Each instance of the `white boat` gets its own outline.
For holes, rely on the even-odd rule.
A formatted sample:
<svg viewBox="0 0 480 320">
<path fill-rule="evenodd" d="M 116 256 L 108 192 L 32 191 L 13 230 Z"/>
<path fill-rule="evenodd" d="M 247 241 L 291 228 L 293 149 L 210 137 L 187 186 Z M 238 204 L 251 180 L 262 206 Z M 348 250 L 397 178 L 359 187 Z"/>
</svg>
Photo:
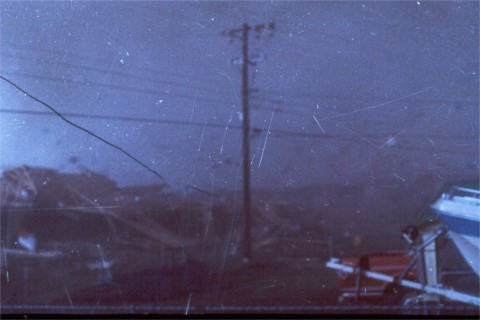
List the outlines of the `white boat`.
<svg viewBox="0 0 480 320">
<path fill-rule="evenodd" d="M 478 185 L 474 188 L 459 186 L 460 185 L 452 186 L 437 199 L 431 206 L 439 216 L 448 231 L 451 238 L 468 264 L 480 278 L 480 191 Z"/>
</svg>

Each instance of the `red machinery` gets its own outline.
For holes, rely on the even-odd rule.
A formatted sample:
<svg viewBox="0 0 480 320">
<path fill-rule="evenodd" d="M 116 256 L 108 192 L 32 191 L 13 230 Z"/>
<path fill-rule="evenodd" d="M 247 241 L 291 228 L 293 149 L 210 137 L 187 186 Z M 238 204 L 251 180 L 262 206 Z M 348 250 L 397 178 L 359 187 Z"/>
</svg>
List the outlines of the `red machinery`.
<svg viewBox="0 0 480 320">
<path fill-rule="evenodd" d="M 395 302 L 401 295 L 402 289 L 400 285 L 394 282 L 390 283 L 373 278 L 363 276 L 359 273 L 349 273 L 341 270 L 337 270 L 340 279 L 339 286 L 340 293 L 339 302 L 344 303 L 360 303 L 365 302 L 371 304 Z M 348 266 L 391 276 L 397 279 L 407 279 L 413 281 L 417 281 L 418 276 L 416 266 L 407 270 L 414 258 L 408 251 L 391 251 L 371 254 L 362 256 L 358 258 L 343 258 L 339 263 Z"/>
</svg>

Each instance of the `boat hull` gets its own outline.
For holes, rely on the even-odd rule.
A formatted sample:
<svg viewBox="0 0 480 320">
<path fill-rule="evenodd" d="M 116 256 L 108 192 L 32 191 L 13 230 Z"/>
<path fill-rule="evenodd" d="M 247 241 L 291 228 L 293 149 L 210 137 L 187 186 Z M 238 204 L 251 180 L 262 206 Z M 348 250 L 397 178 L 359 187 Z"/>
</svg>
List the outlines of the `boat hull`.
<svg viewBox="0 0 480 320">
<path fill-rule="evenodd" d="M 480 278 L 480 202 L 478 199 L 478 191 L 472 190 L 474 197 L 463 197 L 448 193 L 443 194 L 432 206 L 439 216 L 448 231 L 451 238 L 467 263 Z M 463 191 L 466 189 L 459 189 Z"/>
<path fill-rule="evenodd" d="M 480 249 L 479 244 L 479 240 L 478 238 L 466 236 L 458 233 L 453 232 L 449 232 L 450 236 L 464 258 L 467 263 L 480 278 L 480 258 L 479 253 Z"/>
</svg>

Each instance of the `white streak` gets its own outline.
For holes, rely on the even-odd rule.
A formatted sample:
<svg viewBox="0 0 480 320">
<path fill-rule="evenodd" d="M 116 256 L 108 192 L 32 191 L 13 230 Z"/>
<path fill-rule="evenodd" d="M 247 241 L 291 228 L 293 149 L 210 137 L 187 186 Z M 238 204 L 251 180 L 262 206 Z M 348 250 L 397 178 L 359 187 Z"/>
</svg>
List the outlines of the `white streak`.
<svg viewBox="0 0 480 320">
<path fill-rule="evenodd" d="M 225 73 L 223 72 L 219 72 L 219 74 L 225 76 L 228 80 L 233 81 L 234 79 L 230 77 Z"/>
<path fill-rule="evenodd" d="M 252 157 L 250 164 L 252 165 L 255 158 L 258 153 L 259 153 L 261 145 L 261 139 L 262 138 L 258 139 L 257 149 L 256 150 Z M 266 124 L 266 121 L 267 117 L 264 118 L 266 119 L 264 119 L 261 132 L 264 132 Z"/>
<path fill-rule="evenodd" d="M 261 288 L 262 290 L 274 287 L 276 286 L 276 284 L 272 284 Z"/>
<path fill-rule="evenodd" d="M 405 181 L 405 179 L 399 176 L 395 173 L 394 176 L 403 181 L 404 183 Z"/>
<path fill-rule="evenodd" d="M 314 114 L 313 117 L 315 121 L 324 134 L 326 134 L 325 130 L 324 130 L 315 116 Z"/>
<path fill-rule="evenodd" d="M 6 252 L 3 240 L 2 241 L 2 249 L 4 257 L 5 263 L 6 276 L 7 282 L 10 282 L 8 267 L 8 264 Z"/>
<path fill-rule="evenodd" d="M 64 284 L 65 289 L 70 305 L 73 306 L 73 303 L 69 293 L 69 291 L 66 285 Z"/>
<path fill-rule="evenodd" d="M 189 297 L 186 308 L 185 313 L 185 315 L 188 315 L 189 310 L 191 301 L 192 293 L 191 294 L 190 292 Z"/>
<path fill-rule="evenodd" d="M 380 149 L 381 148 L 366 138 L 362 136 L 342 125 L 339 126 L 341 127 L 355 135 L 359 137 L 363 140 L 370 144 L 371 145 L 378 149 Z M 337 125 L 338 127 L 338 124 Z"/>
<path fill-rule="evenodd" d="M 263 158 L 266 147 L 267 142 L 269 134 L 270 134 L 270 130 L 272 123 L 275 110 L 275 106 L 272 111 L 272 115 L 270 121 L 265 140 L 259 163 L 258 168 L 260 168 Z"/>
<path fill-rule="evenodd" d="M 387 140 L 383 145 L 378 148 L 381 149 L 385 146 L 388 145 L 392 140 L 393 142 L 395 138 L 396 140 L 397 135 L 398 136 L 407 130 L 408 129 L 406 129 L 402 130 L 402 131 L 398 133 L 394 136 Z"/>
<path fill-rule="evenodd" d="M 200 140 L 200 142 L 197 152 L 200 152 L 201 151 L 201 147 L 202 147 L 204 134 L 205 130 L 205 127 L 207 123 L 206 121 L 205 124 L 204 124 Z"/>
<path fill-rule="evenodd" d="M 93 270 L 102 270 L 110 268 L 114 263 L 111 261 L 100 261 L 102 262 L 91 263 L 87 264 L 88 269 Z"/>
<path fill-rule="evenodd" d="M 62 253 L 59 251 L 51 251 L 33 252 L 27 251 L 23 249 L 10 249 L 6 248 L 8 249 L 4 249 L 4 252 L 17 256 L 42 257 L 40 258 L 53 258 L 61 255 Z"/>
<path fill-rule="evenodd" d="M 121 53 L 120 50 L 116 47 L 110 42 L 107 42 L 107 44 L 116 50 L 118 55 L 122 54 Z"/>
<path fill-rule="evenodd" d="M 192 175 L 189 181 L 190 181 L 189 184 L 192 182 L 196 173 L 196 169 L 200 153 L 203 142 L 204 133 L 205 131 L 205 127 L 207 123 L 206 121 L 203 127 L 202 132 L 200 139 L 199 145 L 197 151 L 197 155 L 195 159 L 193 171 Z"/>
<path fill-rule="evenodd" d="M 223 150 L 226 136 L 228 128 L 233 118 L 233 114 L 235 105 L 233 105 L 232 111 L 231 111 L 229 119 L 225 128 L 224 136 L 223 137 L 222 144 L 220 150 L 220 154 L 223 154 Z"/>
<path fill-rule="evenodd" d="M 109 267 L 111 266 L 109 264 L 106 260 L 102 249 L 100 245 L 101 244 L 97 244 L 97 248 L 102 261 L 103 270 L 107 271 L 106 272 L 107 277 L 110 281 L 112 279 L 112 275 L 111 275 Z"/>
<path fill-rule="evenodd" d="M 324 120 L 336 118 L 356 113 L 381 107 L 401 100 L 405 99 L 423 92 L 432 88 L 434 87 L 429 87 L 413 93 L 393 100 L 377 105 L 372 106 L 360 109 L 353 111 L 340 114 L 323 118 L 322 121 Z"/>
<path fill-rule="evenodd" d="M 193 120 L 193 118 L 195 110 L 197 104 L 197 100 L 198 92 L 199 90 L 197 86 L 197 90 L 196 88 L 195 93 L 193 101 L 192 108 L 190 116 L 189 123 L 187 127 L 183 133 L 184 135 L 187 132 L 190 127 Z"/>
</svg>

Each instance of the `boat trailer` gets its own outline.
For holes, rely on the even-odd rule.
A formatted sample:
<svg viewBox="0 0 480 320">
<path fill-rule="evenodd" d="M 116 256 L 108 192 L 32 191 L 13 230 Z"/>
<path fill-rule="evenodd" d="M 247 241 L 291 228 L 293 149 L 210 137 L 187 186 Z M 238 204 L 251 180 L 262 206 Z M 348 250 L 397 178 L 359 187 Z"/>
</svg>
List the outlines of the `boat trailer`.
<svg viewBox="0 0 480 320">
<path fill-rule="evenodd" d="M 364 277 L 398 285 L 399 286 L 416 290 L 433 296 L 438 298 L 443 297 L 456 301 L 480 307 L 480 297 L 460 292 L 454 289 L 442 287 L 438 282 L 437 275 L 436 252 L 435 241 L 438 237 L 447 233 L 447 230 L 437 226 L 428 230 L 422 230 L 421 235 L 422 241 L 411 250 L 414 258 L 401 276 L 396 276 L 374 271 L 349 264 L 343 263 L 341 259 L 332 257 L 326 264 L 326 267 L 334 269 L 343 274 L 353 274 L 357 279 L 357 286 L 361 285 L 360 284 L 359 278 Z M 413 268 L 416 263 L 419 273 L 418 282 L 407 279 L 405 279 L 405 275 Z M 358 286 L 357 293 L 361 290 Z"/>
<path fill-rule="evenodd" d="M 452 289 L 446 289 L 438 286 L 424 285 L 418 282 L 402 279 L 396 277 L 351 266 L 340 263 L 340 259 L 336 258 L 331 258 L 326 265 L 328 268 L 335 269 L 342 272 L 355 274 L 359 276 L 364 276 L 368 278 L 371 278 L 389 283 L 395 283 L 405 287 L 448 298 L 449 299 L 477 306 L 480 306 L 480 298 L 478 297 L 456 291 Z"/>
</svg>

